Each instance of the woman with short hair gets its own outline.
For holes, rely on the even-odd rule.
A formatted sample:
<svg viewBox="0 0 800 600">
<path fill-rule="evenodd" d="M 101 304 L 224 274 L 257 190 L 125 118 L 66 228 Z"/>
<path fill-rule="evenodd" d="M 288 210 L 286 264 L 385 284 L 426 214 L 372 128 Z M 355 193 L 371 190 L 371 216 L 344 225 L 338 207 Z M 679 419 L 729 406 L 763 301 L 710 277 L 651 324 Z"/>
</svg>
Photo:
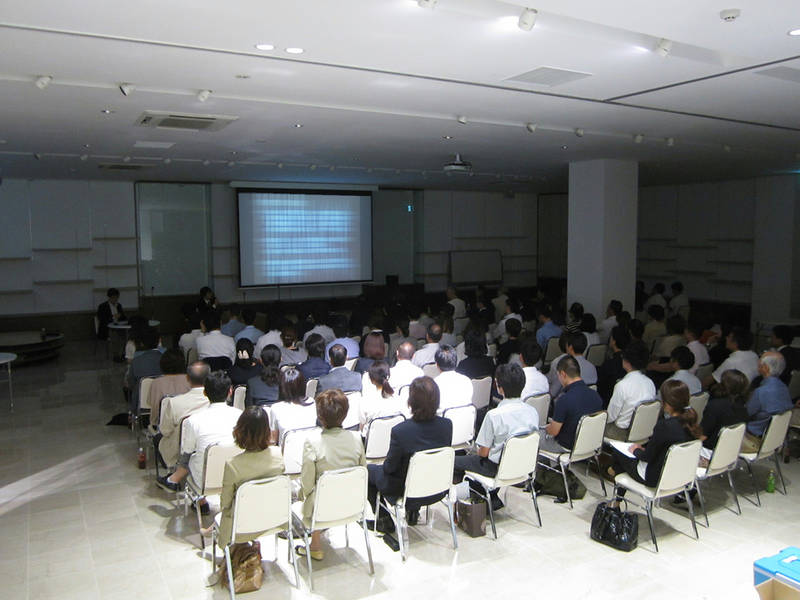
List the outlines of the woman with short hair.
<svg viewBox="0 0 800 600">
<path fill-rule="evenodd" d="M 278 401 L 270 407 L 271 425 L 271 442 L 279 444 L 288 430 L 312 427 L 316 424 L 316 415 L 314 401 L 306 397 L 305 391 L 306 387 L 306 380 L 302 373 L 294 365 L 281 369 L 278 378 Z"/>
</svg>

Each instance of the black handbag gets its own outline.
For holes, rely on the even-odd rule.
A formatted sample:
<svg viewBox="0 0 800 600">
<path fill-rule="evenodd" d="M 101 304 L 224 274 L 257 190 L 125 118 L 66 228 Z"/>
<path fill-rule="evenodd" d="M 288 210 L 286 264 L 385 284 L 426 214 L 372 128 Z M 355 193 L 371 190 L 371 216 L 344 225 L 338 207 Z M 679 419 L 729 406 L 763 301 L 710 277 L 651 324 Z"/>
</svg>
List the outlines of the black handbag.
<svg viewBox="0 0 800 600">
<path fill-rule="evenodd" d="M 597 506 L 592 519 L 590 533 L 590 537 L 594 540 L 619 550 L 628 552 L 636 548 L 638 540 L 638 517 L 635 513 L 621 511 L 619 507 L 613 508 L 606 502 L 601 502 Z"/>
</svg>

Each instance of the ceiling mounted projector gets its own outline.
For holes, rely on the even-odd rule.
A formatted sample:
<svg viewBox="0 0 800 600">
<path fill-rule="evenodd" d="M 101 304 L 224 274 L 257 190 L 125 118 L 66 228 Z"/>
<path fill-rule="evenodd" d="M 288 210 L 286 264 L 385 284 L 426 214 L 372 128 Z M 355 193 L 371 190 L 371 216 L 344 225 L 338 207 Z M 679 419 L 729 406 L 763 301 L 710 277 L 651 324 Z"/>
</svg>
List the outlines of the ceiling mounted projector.
<svg viewBox="0 0 800 600">
<path fill-rule="evenodd" d="M 443 171 L 447 173 L 471 173 L 472 169 L 472 163 L 464 160 L 461 158 L 460 153 L 455 153 L 455 159 L 451 162 L 443 164 Z"/>
</svg>

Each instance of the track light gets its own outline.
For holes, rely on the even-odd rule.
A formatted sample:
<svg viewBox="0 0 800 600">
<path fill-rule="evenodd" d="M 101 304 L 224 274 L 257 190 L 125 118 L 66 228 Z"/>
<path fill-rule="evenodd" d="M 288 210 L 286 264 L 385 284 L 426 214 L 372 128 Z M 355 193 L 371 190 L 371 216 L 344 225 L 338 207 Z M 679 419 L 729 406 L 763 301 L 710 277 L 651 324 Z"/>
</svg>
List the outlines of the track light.
<svg viewBox="0 0 800 600">
<path fill-rule="evenodd" d="M 525 127 L 528 132 L 532 134 L 536 132 L 538 126 L 537 124 L 532 122 L 525 123 Z"/>
<path fill-rule="evenodd" d="M 199 91 L 196 96 L 197 100 L 201 102 L 205 102 L 210 96 L 212 92 L 208 89 L 204 89 Z"/>
<path fill-rule="evenodd" d="M 40 153 L 34 153 L 33 156 L 35 160 L 40 161 L 42 157 Z"/>
<path fill-rule="evenodd" d="M 43 90 L 50 84 L 53 79 L 53 76 L 38 76 L 34 82 L 38 89 Z"/>
<path fill-rule="evenodd" d="M 466 124 L 467 122 L 467 117 L 462 115 L 457 117 L 457 122 L 460 124 Z"/>
<path fill-rule="evenodd" d="M 641 134 L 637 134 L 633 136 L 633 139 L 636 144 L 640 144 L 643 142 L 644 136 Z"/>
<path fill-rule="evenodd" d="M 583 137 L 585 133 L 584 129 L 580 128 L 576 128 L 574 131 L 575 135 L 580 138 L 582 138 Z"/>
<path fill-rule="evenodd" d="M 672 48 L 673 42 L 670 40 L 663 38 L 659 40 L 656 46 L 655 51 L 656 54 L 662 57 L 667 57 L 670 53 Z"/>
<path fill-rule="evenodd" d="M 436 5 L 438 2 L 438 0 L 417 0 L 418 6 L 422 8 L 428 8 L 433 9 Z"/>
<path fill-rule="evenodd" d="M 119 85 L 119 89 L 122 94 L 127 97 L 128 96 L 135 90 L 135 85 L 134 85 L 130 83 L 122 83 Z"/>
<path fill-rule="evenodd" d="M 665 139 L 665 142 L 668 147 L 673 147 L 675 144 L 675 140 L 673 137 L 669 137 Z"/>
<path fill-rule="evenodd" d="M 530 31 L 534 26 L 536 22 L 538 15 L 538 11 L 534 9 L 529 8 L 525 8 L 522 12 L 519 18 L 518 22 L 518 26 L 521 30 L 526 31 Z"/>
</svg>

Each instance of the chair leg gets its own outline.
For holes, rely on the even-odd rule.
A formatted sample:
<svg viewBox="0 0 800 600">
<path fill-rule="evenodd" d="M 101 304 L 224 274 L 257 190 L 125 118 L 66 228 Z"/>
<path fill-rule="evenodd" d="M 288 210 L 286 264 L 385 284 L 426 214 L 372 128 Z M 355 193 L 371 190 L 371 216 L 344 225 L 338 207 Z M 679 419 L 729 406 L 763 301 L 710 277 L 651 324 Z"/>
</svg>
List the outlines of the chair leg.
<svg viewBox="0 0 800 600">
<path fill-rule="evenodd" d="M 407 558 L 407 550 L 404 541 L 404 533 L 403 529 L 406 525 L 405 521 L 400 514 L 400 504 L 395 504 L 396 532 L 400 549 L 402 561 L 405 562 Z"/>
<path fill-rule="evenodd" d="M 374 575 L 374 567 L 371 549 L 369 537 L 368 530 L 366 523 L 366 518 L 362 516 L 362 526 L 364 534 L 368 558 L 369 566 L 369 571 L 371 575 Z"/>
<path fill-rule="evenodd" d="M 205 541 L 201 531 L 203 527 L 200 504 L 199 499 L 195 501 L 195 506 L 198 524 L 198 530 L 200 534 L 200 538 L 201 550 L 205 551 Z"/>
<path fill-rule="evenodd" d="M 349 548 L 349 536 L 348 527 L 346 523 L 344 526 L 346 543 L 346 547 Z"/>
<path fill-rule="evenodd" d="M 531 495 L 535 511 L 536 516 L 538 523 L 538 525 L 541 529 L 542 525 L 542 521 L 538 505 L 537 495 L 533 485 L 534 481 L 532 476 L 529 482 Z"/>
<path fill-rule="evenodd" d="M 446 503 L 448 509 L 448 513 L 450 524 L 451 532 L 453 540 L 453 546 L 454 550 L 458 549 L 457 539 L 453 512 L 453 504 L 448 497 Z"/>
<path fill-rule="evenodd" d="M 602 474 L 601 467 L 598 454 L 595 454 L 594 458 L 598 472 L 598 476 L 600 480 L 602 489 L 603 491 L 604 497 L 607 497 L 607 492 L 603 475 Z M 587 464 L 588 466 L 588 461 Z"/>
<path fill-rule="evenodd" d="M 757 485 L 752 468 L 750 461 L 745 461 L 746 466 L 749 473 L 755 494 L 756 498 L 756 502 L 753 502 L 753 504 L 759 507 L 761 506 L 759 493 Z M 753 501 L 745 496 L 745 497 L 752 502 Z"/>
<path fill-rule="evenodd" d="M 381 510 L 381 494 L 378 490 L 376 498 L 376 504 L 374 508 L 373 534 L 377 534 L 377 526 L 378 520 Z"/>
<path fill-rule="evenodd" d="M 563 463 L 559 459 L 559 462 L 561 469 L 562 476 L 569 505 L 570 509 L 573 509 L 573 504 L 569 490 L 568 481 L 565 468 Z"/>
<path fill-rule="evenodd" d="M 298 568 L 297 559 L 294 553 L 293 532 L 293 528 L 290 520 L 288 527 L 287 535 L 288 541 L 288 554 L 289 560 L 293 567 L 295 578 L 295 587 L 299 589 L 300 588 L 300 584 Z M 276 537 L 277 540 L 277 534 Z"/>
<path fill-rule="evenodd" d="M 688 485 L 684 490 L 684 495 L 686 499 L 690 515 L 692 526 L 694 531 L 695 539 L 699 541 L 699 534 L 697 528 L 694 512 L 693 503 L 690 495 Z"/>
<path fill-rule="evenodd" d="M 647 515 L 651 536 L 656 552 L 658 552 L 658 547 L 656 538 L 653 518 L 652 513 L 652 502 L 648 500 L 645 500 L 645 508 Z"/>
<path fill-rule="evenodd" d="M 227 569 L 227 573 L 229 589 L 230 596 L 231 600 L 235 600 L 234 580 L 233 576 L 231 560 L 230 553 L 230 543 L 225 548 L 225 557 Z"/>
<path fill-rule="evenodd" d="M 212 570 L 212 575 L 216 570 L 216 554 L 217 532 L 215 528 L 212 531 L 212 552 L 211 556 Z"/>
<path fill-rule="evenodd" d="M 313 575 L 311 553 L 310 546 L 310 542 L 308 536 L 308 532 L 304 525 L 302 530 L 306 552 L 306 557 L 307 565 L 309 576 L 309 590 L 313 592 Z"/>
<path fill-rule="evenodd" d="M 731 469 L 727 473 L 729 483 L 737 509 L 737 515 L 741 515 L 741 508 L 739 502 L 737 492 L 734 483 Z"/>
<path fill-rule="evenodd" d="M 773 453 L 773 457 L 775 464 L 776 468 L 776 472 L 778 473 L 783 491 L 783 495 L 786 495 L 786 490 L 785 481 L 781 470 L 779 457 L 778 450 Z"/>
<path fill-rule="evenodd" d="M 485 495 L 484 497 L 486 502 L 492 530 L 495 541 L 497 538 L 494 515 L 493 512 L 490 490 L 485 490 Z"/>
<path fill-rule="evenodd" d="M 701 488 L 700 480 L 696 480 L 695 486 L 697 490 L 701 508 L 703 512 L 705 520 L 706 525 L 707 529 L 710 526 L 709 523 L 707 512 Z"/>
</svg>

